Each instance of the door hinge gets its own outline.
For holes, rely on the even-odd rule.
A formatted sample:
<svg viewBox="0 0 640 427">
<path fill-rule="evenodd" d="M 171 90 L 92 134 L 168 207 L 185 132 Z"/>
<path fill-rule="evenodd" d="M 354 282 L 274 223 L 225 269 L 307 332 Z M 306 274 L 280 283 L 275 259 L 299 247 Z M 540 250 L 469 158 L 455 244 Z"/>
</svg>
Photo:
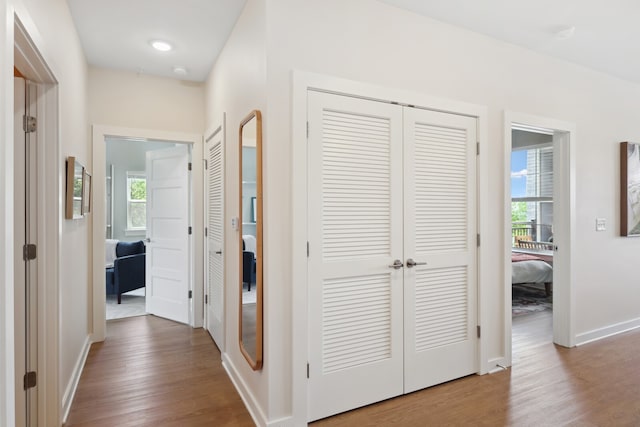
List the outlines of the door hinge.
<svg viewBox="0 0 640 427">
<path fill-rule="evenodd" d="M 36 387 L 37 383 L 37 375 L 35 371 L 30 371 L 25 374 L 23 380 L 24 390 L 28 390 L 28 389 Z"/>
<path fill-rule="evenodd" d="M 206 238 L 208 235 L 208 229 L 209 228 L 205 227 L 205 234 L 204 232 Z"/>
<path fill-rule="evenodd" d="M 192 291 L 193 290 L 189 290 L 188 293 L 188 298 L 191 299 L 192 299 L 193 296 Z"/>
<path fill-rule="evenodd" d="M 307 377 L 309 380 L 310 376 L 310 366 L 308 362 L 307 364 Z"/>
<path fill-rule="evenodd" d="M 477 338 L 480 338 L 481 336 L 481 329 L 480 325 L 477 325 Z"/>
<path fill-rule="evenodd" d="M 480 238 L 480 234 L 477 234 L 477 247 L 480 247 L 480 242 L 481 242 Z"/>
<path fill-rule="evenodd" d="M 308 139 L 309 136 L 309 123 L 307 120 L 306 125 L 306 135 Z"/>
<path fill-rule="evenodd" d="M 23 118 L 23 129 L 25 133 L 31 133 L 36 131 L 37 127 L 37 120 L 35 117 L 24 115 Z"/>
<path fill-rule="evenodd" d="M 192 164 L 190 161 L 188 164 L 188 171 L 191 171 L 192 169 Z"/>
<path fill-rule="evenodd" d="M 188 228 L 188 234 L 191 235 L 192 233 L 192 228 L 190 225 Z"/>
<path fill-rule="evenodd" d="M 307 253 L 307 257 L 309 257 L 310 253 L 310 246 L 308 240 L 306 244 Z"/>
<path fill-rule="evenodd" d="M 208 295 L 205 295 L 205 304 L 208 304 Z"/>
<path fill-rule="evenodd" d="M 26 244 L 24 245 L 23 246 L 23 260 L 25 261 L 32 260 L 36 259 L 37 251 L 36 245 L 34 244 Z"/>
<path fill-rule="evenodd" d="M 480 144 L 478 141 L 476 146 L 477 148 L 477 155 L 481 154 L 480 153 Z"/>
<path fill-rule="evenodd" d="M 207 159 L 204 159 L 204 166 L 205 170 L 208 170 L 208 163 Z"/>
</svg>

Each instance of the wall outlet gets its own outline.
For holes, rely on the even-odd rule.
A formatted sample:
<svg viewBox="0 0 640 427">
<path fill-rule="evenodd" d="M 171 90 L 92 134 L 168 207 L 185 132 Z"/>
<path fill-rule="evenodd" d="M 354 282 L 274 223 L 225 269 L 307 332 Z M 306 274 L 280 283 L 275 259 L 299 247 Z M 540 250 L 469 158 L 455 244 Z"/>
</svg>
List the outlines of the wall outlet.
<svg viewBox="0 0 640 427">
<path fill-rule="evenodd" d="M 596 231 L 605 231 L 606 229 L 606 219 L 604 218 L 596 218 Z"/>
</svg>

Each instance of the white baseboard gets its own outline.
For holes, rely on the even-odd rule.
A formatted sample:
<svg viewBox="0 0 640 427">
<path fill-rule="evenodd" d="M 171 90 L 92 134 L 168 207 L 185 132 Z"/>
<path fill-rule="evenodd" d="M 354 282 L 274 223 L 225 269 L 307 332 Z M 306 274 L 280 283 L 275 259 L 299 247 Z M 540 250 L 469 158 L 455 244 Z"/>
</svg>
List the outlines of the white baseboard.
<svg viewBox="0 0 640 427">
<path fill-rule="evenodd" d="M 640 317 L 632 320 L 615 324 L 602 328 L 579 334 L 576 337 L 576 346 L 582 345 L 608 337 L 632 330 L 640 327 Z"/>
<path fill-rule="evenodd" d="M 222 353 L 222 362 L 223 366 L 245 405 L 256 425 L 261 427 L 265 427 L 269 426 L 266 416 L 258 404 L 257 400 L 245 383 L 232 361 L 228 358 L 227 353 Z"/>
<path fill-rule="evenodd" d="M 295 427 L 295 425 L 294 421 L 292 417 L 286 417 L 276 420 L 272 421 L 267 424 L 268 427 Z"/>
<path fill-rule="evenodd" d="M 488 374 L 492 374 L 506 370 L 510 365 L 507 362 L 505 358 L 501 357 L 500 358 L 496 358 L 492 359 L 489 360 L 487 366 L 487 372 Z"/>
<path fill-rule="evenodd" d="M 62 424 L 66 423 L 69 413 L 77 388 L 88 354 L 92 342 L 90 336 L 87 336 L 83 345 L 81 353 L 75 364 L 70 380 L 65 389 L 62 401 L 62 414 L 63 412 Z"/>
</svg>

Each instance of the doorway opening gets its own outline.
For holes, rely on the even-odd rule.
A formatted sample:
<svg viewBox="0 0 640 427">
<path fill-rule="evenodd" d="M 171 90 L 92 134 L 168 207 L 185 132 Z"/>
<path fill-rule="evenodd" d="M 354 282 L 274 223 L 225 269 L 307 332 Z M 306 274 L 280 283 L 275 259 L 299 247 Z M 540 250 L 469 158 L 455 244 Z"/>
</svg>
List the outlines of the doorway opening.
<svg viewBox="0 0 640 427">
<path fill-rule="evenodd" d="M 132 246 L 119 253 L 125 257 L 142 253 L 144 286 L 135 283 L 131 289 L 123 288 L 123 292 L 113 291 L 115 304 L 119 294 L 121 302 L 144 299 L 144 311 L 196 327 L 202 326 L 202 289 L 192 285 L 201 281 L 201 270 L 198 260 L 202 244 L 201 209 L 197 197 L 192 196 L 201 192 L 202 163 L 197 161 L 202 155 L 200 135 L 126 128 L 93 126 L 94 201 L 95 205 L 93 229 L 93 274 L 94 342 L 104 340 L 106 333 L 107 276 L 106 265 L 106 238 L 116 239 L 116 256 L 122 243 L 128 243 Z M 144 153 L 144 162 L 136 164 L 113 160 L 120 156 L 133 156 L 132 152 L 114 153 L 111 161 L 115 168 L 108 167 L 107 147 L 113 143 Z"/>
<path fill-rule="evenodd" d="M 147 175 L 146 154 L 150 152 L 176 146 L 170 141 L 143 141 L 117 137 L 109 137 L 105 139 L 106 149 L 106 234 L 105 239 L 106 320 L 146 315 L 146 281 L 145 276 L 147 225 Z"/>
<path fill-rule="evenodd" d="M 535 116 L 507 112 L 505 119 L 505 163 L 509 176 L 505 178 L 505 310 L 506 339 L 505 354 L 509 365 L 517 361 L 519 351 L 553 343 L 567 347 L 575 345 L 572 321 L 572 251 L 574 234 L 575 194 L 574 160 L 572 156 L 575 139 L 575 128 L 573 124 Z"/>
<path fill-rule="evenodd" d="M 553 342 L 553 237 L 553 131 L 538 129 L 534 131 L 514 125 L 511 131 L 511 230 L 512 338 L 515 360 L 521 355 L 519 350 Z"/>
</svg>

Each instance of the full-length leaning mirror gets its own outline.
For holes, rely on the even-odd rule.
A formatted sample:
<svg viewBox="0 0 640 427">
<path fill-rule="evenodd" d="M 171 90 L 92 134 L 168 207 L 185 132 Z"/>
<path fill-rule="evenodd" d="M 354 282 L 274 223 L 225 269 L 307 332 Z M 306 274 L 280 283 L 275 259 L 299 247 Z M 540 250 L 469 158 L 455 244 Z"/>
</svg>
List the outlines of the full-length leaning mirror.
<svg viewBox="0 0 640 427">
<path fill-rule="evenodd" d="M 262 233 L 263 229 L 262 204 L 262 120 L 260 111 L 254 110 L 241 122 L 239 130 L 240 160 L 240 255 L 240 284 L 239 337 L 241 351 L 253 370 L 258 370 L 262 368 L 263 349 L 262 300 L 263 282 L 262 267 L 263 263 L 262 254 Z"/>
</svg>

